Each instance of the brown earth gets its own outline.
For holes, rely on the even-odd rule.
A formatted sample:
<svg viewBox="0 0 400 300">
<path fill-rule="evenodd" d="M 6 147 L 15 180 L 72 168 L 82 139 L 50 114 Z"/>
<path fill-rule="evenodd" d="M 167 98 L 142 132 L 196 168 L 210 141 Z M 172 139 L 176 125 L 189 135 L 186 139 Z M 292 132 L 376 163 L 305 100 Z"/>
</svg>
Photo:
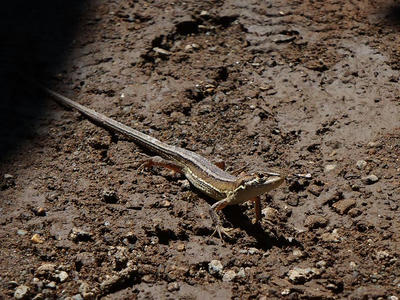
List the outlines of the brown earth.
<svg viewBox="0 0 400 300">
<path fill-rule="evenodd" d="M 85 105 L 166 142 L 192 150 L 214 161 L 225 160 L 229 171 L 245 168 L 247 172 L 270 169 L 312 174 L 312 180 L 293 179 L 263 198 L 263 221 L 252 225 L 253 212 L 251 203 L 225 209 L 220 215 L 233 236 L 224 243 L 212 235 L 214 228 L 208 214 L 210 201 L 189 186 L 184 178 L 161 169 L 139 170 L 145 154 L 124 137 L 114 136 L 80 116 L 49 101 L 41 105 L 37 119 L 29 130 L 2 132 L 2 142 L 17 134 L 22 141 L 2 158 L 0 200 L 0 298 L 125 299 L 219 299 L 236 298 L 271 299 L 397 299 L 400 295 L 400 162 L 400 129 L 399 48 L 400 8 L 394 1 L 355 0 L 351 1 L 157 1 L 95 1 L 77 12 L 75 35 L 65 50 L 66 61 L 50 71 L 50 62 L 59 58 L 40 51 L 34 71 L 45 70 L 47 85 Z M 22 92 L 26 99 L 49 100 L 43 94 L 13 85 L 11 96 Z M 31 110 L 27 109 L 19 117 L 29 120 Z M 44 40 L 49 37 L 38 35 L 30 39 Z"/>
</svg>

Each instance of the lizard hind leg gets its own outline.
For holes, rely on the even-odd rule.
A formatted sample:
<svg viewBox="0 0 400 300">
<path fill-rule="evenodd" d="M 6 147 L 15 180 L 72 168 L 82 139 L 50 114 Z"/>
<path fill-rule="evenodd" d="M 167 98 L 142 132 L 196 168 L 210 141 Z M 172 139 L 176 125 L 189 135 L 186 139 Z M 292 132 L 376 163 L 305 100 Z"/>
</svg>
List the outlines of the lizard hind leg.
<svg viewBox="0 0 400 300">
<path fill-rule="evenodd" d="M 165 159 L 159 156 L 153 156 L 155 157 L 151 157 L 143 161 L 142 165 L 138 168 L 141 169 L 146 168 L 150 168 L 154 166 L 160 166 L 171 170 L 177 173 L 182 173 L 182 167 L 175 163 L 175 162 L 168 160 Z"/>
</svg>

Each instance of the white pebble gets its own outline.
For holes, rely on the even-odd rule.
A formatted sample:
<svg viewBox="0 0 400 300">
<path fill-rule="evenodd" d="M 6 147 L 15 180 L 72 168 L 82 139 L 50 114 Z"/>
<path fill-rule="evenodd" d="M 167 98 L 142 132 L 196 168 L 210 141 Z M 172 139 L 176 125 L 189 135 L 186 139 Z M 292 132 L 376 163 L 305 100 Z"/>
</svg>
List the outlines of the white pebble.
<svg viewBox="0 0 400 300">
<path fill-rule="evenodd" d="M 212 260 L 208 265 L 209 273 L 212 275 L 216 274 L 220 274 L 222 272 L 223 268 L 221 261 L 217 260 Z"/>
</svg>

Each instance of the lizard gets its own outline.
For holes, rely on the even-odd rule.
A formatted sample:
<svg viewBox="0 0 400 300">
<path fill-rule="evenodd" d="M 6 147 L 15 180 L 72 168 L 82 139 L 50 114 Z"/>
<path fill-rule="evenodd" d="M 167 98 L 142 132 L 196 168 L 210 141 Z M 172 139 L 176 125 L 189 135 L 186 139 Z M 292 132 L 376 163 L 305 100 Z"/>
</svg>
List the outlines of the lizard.
<svg viewBox="0 0 400 300">
<path fill-rule="evenodd" d="M 215 226 L 214 236 L 216 231 L 222 240 L 222 234 L 229 236 L 227 229 L 221 226 L 217 212 L 229 205 L 240 204 L 249 201 L 253 201 L 255 210 L 255 221 L 258 222 L 261 218 L 261 202 L 259 196 L 276 188 L 284 182 L 286 175 L 273 172 L 259 172 L 235 176 L 227 172 L 201 155 L 183 148 L 168 144 L 123 124 L 117 121 L 80 104 L 46 87 L 39 84 L 40 88 L 48 94 L 54 100 L 62 105 L 76 110 L 81 114 L 90 120 L 106 129 L 115 133 L 121 134 L 140 146 L 157 155 L 149 159 L 144 165 L 148 167 L 155 166 L 161 166 L 183 174 L 193 186 L 201 192 L 217 201 L 209 209 L 210 216 Z"/>
</svg>

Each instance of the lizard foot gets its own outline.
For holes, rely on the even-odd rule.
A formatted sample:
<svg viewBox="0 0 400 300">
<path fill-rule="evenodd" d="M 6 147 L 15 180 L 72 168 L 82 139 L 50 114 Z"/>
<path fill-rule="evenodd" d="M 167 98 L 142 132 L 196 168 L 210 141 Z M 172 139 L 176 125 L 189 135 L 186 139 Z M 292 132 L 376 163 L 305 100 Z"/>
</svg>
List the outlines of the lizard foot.
<svg viewBox="0 0 400 300">
<path fill-rule="evenodd" d="M 232 237 L 228 232 L 232 231 L 234 229 L 232 228 L 225 228 L 219 225 L 217 225 L 214 231 L 211 235 L 212 238 L 215 234 L 216 233 L 218 233 L 219 238 L 222 240 L 223 240 L 223 235 L 227 236 L 228 238 L 232 238 Z"/>
</svg>

